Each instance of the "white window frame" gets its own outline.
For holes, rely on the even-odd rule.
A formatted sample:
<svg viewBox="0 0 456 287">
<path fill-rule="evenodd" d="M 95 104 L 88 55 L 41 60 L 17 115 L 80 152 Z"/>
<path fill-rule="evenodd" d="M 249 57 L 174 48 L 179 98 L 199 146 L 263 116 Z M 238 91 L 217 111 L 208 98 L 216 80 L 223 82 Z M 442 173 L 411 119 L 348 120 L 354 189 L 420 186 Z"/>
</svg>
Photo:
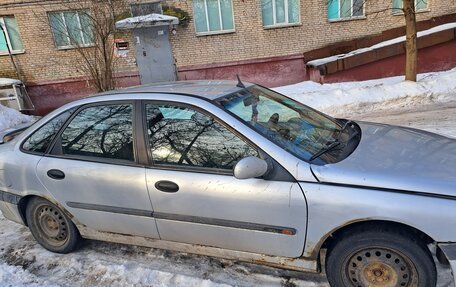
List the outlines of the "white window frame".
<svg viewBox="0 0 456 287">
<path fill-rule="evenodd" d="M 276 6 L 276 0 L 270 0 L 272 1 L 272 4 L 273 24 L 269 25 L 263 25 L 264 28 L 271 28 L 288 26 L 301 25 L 301 15 L 300 11 L 301 5 L 301 0 L 297 0 L 299 1 L 299 17 L 298 22 L 290 23 L 289 20 L 289 10 L 288 12 L 289 4 L 289 0 L 284 0 L 285 19 L 285 23 L 277 23 Z M 262 0 L 259 2 L 261 3 Z"/>
<path fill-rule="evenodd" d="M 415 10 L 416 13 L 423 12 L 425 12 L 430 11 L 429 4 L 429 2 L 432 0 L 427 0 L 426 3 L 426 7 L 421 9 L 416 9 L 418 2 L 423 0 L 414 0 Z M 401 8 L 396 8 L 392 7 L 392 14 L 395 15 L 403 15 L 404 13 L 402 9 L 403 9 L 403 0 L 401 1 L 402 5 Z"/>
<path fill-rule="evenodd" d="M 58 14 L 60 17 L 64 26 L 66 36 L 68 43 L 71 43 L 68 45 L 62 46 L 58 46 L 56 39 L 55 41 L 55 37 L 53 30 L 52 32 L 53 37 L 54 39 L 54 43 L 57 49 L 71 49 L 81 47 L 90 47 L 94 46 L 94 43 L 86 43 L 86 39 L 85 39 L 80 20 L 80 16 L 79 14 L 81 10 L 68 10 L 66 11 L 52 11 L 48 12 L 48 18 L 50 18 L 51 13 L 52 14 Z M 71 42 L 68 29 L 64 15 L 65 12 L 72 12 L 76 14 L 79 28 L 79 33 L 80 33 L 83 44 L 77 45 L 72 45 Z M 51 23 L 49 19 L 49 22 L 52 30 L 54 29 Z"/>
<path fill-rule="evenodd" d="M 354 0 L 349 0 L 351 1 L 350 10 L 350 15 L 352 16 L 346 17 L 342 17 L 341 14 L 341 1 L 343 0 L 337 0 L 338 4 L 338 18 L 331 19 L 327 19 L 331 22 L 343 21 L 347 20 L 358 19 L 364 19 L 366 18 L 365 11 L 366 1 L 363 1 L 363 8 L 362 15 L 354 16 L 353 17 L 353 12 Z"/>
<path fill-rule="evenodd" d="M 220 30 L 216 30 L 210 31 L 209 19 L 207 1 L 208 0 L 203 0 L 204 2 L 204 9 L 206 20 L 207 31 L 205 32 L 198 32 L 196 29 L 196 24 L 195 27 L 195 33 L 199 36 L 218 34 L 232 33 L 235 32 L 235 28 L 234 9 L 234 5 L 232 0 L 230 0 L 231 2 L 231 15 L 233 22 L 233 28 L 231 29 L 224 29 L 223 26 L 221 7 L 221 5 L 220 0 L 217 0 L 218 7 L 219 21 L 221 29 Z"/>
<path fill-rule="evenodd" d="M 12 54 L 15 54 L 24 53 L 25 50 L 24 49 L 18 50 L 13 50 L 12 47 L 10 40 L 9 34 L 5 24 L 4 17 L 15 17 L 12 15 L 3 15 L 5 16 L 0 16 L 0 25 L 2 25 L 6 38 L 7 44 L 10 49 Z M 9 55 L 8 50 L 6 51 L 0 51 L 0 55 Z M 2 33 L 1 31 L 0 29 L 0 33 Z M 20 39 L 21 41 L 22 43 L 22 39 Z"/>
</svg>

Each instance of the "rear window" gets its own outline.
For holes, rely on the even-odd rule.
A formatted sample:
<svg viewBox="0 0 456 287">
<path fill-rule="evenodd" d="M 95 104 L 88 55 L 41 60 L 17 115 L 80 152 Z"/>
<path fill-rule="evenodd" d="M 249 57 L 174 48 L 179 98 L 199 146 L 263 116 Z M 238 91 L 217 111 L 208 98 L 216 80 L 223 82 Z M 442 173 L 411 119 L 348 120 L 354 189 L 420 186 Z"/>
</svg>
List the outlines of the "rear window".
<svg viewBox="0 0 456 287">
<path fill-rule="evenodd" d="M 45 153 L 49 146 L 60 129 L 76 108 L 73 108 L 57 116 L 49 121 L 44 125 L 37 130 L 31 135 L 30 135 L 22 145 L 22 149 L 29 152 L 38 153 Z"/>
</svg>

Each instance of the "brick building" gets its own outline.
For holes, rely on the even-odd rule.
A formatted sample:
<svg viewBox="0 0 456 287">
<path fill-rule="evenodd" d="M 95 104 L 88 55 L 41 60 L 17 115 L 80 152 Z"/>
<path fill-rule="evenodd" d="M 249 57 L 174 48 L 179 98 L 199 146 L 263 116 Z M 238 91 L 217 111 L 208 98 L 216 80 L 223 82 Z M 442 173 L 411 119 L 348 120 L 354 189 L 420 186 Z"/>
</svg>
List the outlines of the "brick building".
<svg viewBox="0 0 456 287">
<path fill-rule="evenodd" d="M 165 4 L 185 10 L 193 17 L 187 27 L 177 26 L 174 33 L 169 33 L 169 41 L 178 79 L 231 78 L 237 73 L 249 80 L 272 86 L 289 84 L 308 79 L 305 63 L 310 60 L 362 47 L 403 34 L 404 19 L 398 8 L 402 5 L 400 0 L 365 1 L 361 0 L 164 0 Z M 56 39 L 50 24 L 52 13 L 68 10 L 58 1 L 20 0 L 0 0 L 0 22 L 6 27 L 8 42 L 13 49 L 14 59 L 34 101 L 41 113 L 67 101 L 92 92 L 76 60 L 77 54 L 75 50 Z M 456 5 L 453 1 L 437 0 L 416 0 L 418 28 L 422 29 L 446 22 L 455 21 Z M 129 49 L 124 58 L 118 58 L 116 75 L 119 86 L 126 86 L 140 83 L 135 45 L 134 31 L 125 30 L 120 38 L 129 44 Z M 16 77 L 4 44 L 5 40 L 0 37 L 0 77 Z M 131 5 L 140 2 L 131 0 Z M 84 20 L 78 18 L 79 24 Z"/>
</svg>

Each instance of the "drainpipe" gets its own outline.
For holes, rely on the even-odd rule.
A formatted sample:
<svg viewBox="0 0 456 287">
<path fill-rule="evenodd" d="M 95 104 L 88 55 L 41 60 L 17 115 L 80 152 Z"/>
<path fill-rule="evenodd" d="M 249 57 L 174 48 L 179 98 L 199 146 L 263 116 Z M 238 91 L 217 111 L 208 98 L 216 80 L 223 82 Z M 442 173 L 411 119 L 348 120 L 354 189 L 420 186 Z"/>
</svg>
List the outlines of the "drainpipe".
<svg viewBox="0 0 456 287">
<path fill-rule="evenodd" d="M 0 28 L 2 31 L 3 35 L 5 39 L 5 42 L 7 47 L 8 53 L 10 57 L 11 62 L 15 70 L 16 74 L 18 78 L 18 79 L 22 81 L 22 78 L 16 65 L 10 48 L 7 38 L 5 30 L 5 28 L 1 22 L 0 24 Z"/>
</svg>

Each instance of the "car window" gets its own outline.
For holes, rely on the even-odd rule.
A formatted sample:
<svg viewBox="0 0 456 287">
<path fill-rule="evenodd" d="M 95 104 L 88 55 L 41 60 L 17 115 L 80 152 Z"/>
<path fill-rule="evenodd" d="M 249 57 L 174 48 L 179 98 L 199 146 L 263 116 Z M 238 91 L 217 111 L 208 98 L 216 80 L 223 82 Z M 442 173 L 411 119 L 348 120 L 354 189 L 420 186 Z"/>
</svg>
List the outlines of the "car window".
<svg viewBox="0 0 456 287">
<path fill-rule="evenodd" d="M 134 161 L 133 143 L 132 104 L 113 104 L 111 105 L 95 106 L 86 108 L 80 111 L 70 122 L 61 135 L 61 149 L 63 155 L 71 155 Z"/>
<path fill-rule="evenodd" d="M 26 151 L 40 153 L 44 153 L 47 149 L 55 136 L 60 129 L 76 108 L 73 108 L 57 116 L 50 120 L 31 135 L 27 139 L 22 145 L 22 149 Z"/>
<path fill-rule="evenodd" d="M 310 161 L 312 157 L 332 143 L 338 141 L 344 143 L 319 157 L 317 163 L 332 163 L 342 160 L 348 153 L 344 149 L 345 143 L 350 137 L 348 129 L 343 130 L 340 122 L 309 107 L 301 103 L 288 98 L 274 91 L 255 85 L 215 100 L 229 112 L 234 114 L 258 132 L 281 147 L 303 160 Z"/>
<path fill-rule="evenodd" d="M 147 120 L 147 130 L 149 138 L 149 146 L 152 158 L 155 165 L 168 165 L 189 166 L 220 169 L 232 169 L 237 162 L 241 159 L 248 156 L 258 156 L 257 151 L 248 144 L 211 117 L 189 108 L 170 105 L 162 105 L 146 104 Z"/>
</svg>

